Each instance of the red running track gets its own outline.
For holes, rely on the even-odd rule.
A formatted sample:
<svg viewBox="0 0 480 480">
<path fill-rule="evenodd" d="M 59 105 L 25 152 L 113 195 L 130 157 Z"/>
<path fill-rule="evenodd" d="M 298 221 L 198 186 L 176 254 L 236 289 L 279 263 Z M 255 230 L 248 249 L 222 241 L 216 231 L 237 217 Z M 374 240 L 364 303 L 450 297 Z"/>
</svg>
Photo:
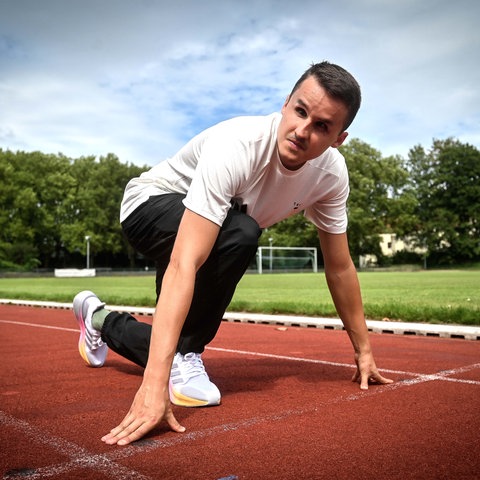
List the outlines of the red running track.
<svg viewBox="0 0 480 480">
<path fill-rule="evenodd" d="M 339 331 L 225 322 L 204 357 L 209 373 L 223 393 L 222 406 L 199 409 L 175 408 L 176 417 L 187 429 L 187 433 L 177 434 L 160 427 L 148 437 L 128 447 L 106 446 L 99 438 L 119 423 L 127 411 L 141 380 L 142 370 L 111 352 L 105 366 L 99 370 L 85 367 L 77 352 L 78 331 L 71 310 L 1 305 L 0 317 L 2 373 L 0 419 L 0 473 L 3 479 L 151 479 L 198 480 L 383 479 L 480 479 L 480 342 L 467 340 L 371 334 L 377 366 L 396 383 L 386 386 L 372 386 L 365 392 L 349 381 L 353 372 L 351 347 L 345 332 Z"/>
</svg>

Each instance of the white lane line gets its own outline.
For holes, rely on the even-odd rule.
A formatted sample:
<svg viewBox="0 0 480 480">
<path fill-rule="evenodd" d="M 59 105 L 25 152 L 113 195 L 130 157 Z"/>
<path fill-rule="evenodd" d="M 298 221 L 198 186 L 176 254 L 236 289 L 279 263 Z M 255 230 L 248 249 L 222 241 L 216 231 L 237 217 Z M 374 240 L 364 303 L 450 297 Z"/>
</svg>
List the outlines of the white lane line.
<svg viewBox="0 0 480 480">
<path fill-rule="evenodd" d="M 480 340 L 480 326 L 433 324 L 402 322 L 390 322 L 370 320 L 366 320 L 369 331 L 382 334 L 430 336 L 445 338 L 462 338 L 468 340 Z M 225 312 L 224 321 L 232 322 L 283 325 L 341 330 L 345 328 L 339 318 L 305 317 L 301 316 L 281 315 L 260 314 L 240 312 Z M 6 299 L 0 299 L 0 304 L 19 306 L 64 309 L 72 309 L 72 303 L 64 303 L 48 301 L 41 301 Z M 107 305 L 106 309 L 127 312 L 133 314 L 152 316 L 155 309 L 151 307 L 119 306 Z"/>
<path fill-rule="evenodd" d="M 206 346 L 206 349 L 215 351 L 245 355 L 258 356 L 268 358 L 272 358 L 282 360 L 295 361 L 308 363 L 321 364 L 332 366 L 345 367 L 350 368 L 354 368 L 354 365 L 350 364 L 342 363 L 313 359 L 280 355 L 249 351 Z"/>
<path fill-rule="evenodd" d="M 92 454 L 81 447 L 71 442 L 51 436 L 46 435 L 45 431 L 32 426 L 27 422 L 13 417 L 0 411 L 0 424 L 9 425 L 25 434 L 31 439 L 45 444 L 64 454 L 70 456 L 71 461 L 61 464 L 48 466 L 22 473 L 22 477 L 32 479 L 46 478 L 65 473 L 77 468 L 92 468 L 103 472 L 112 478 L 137 479 L 149 479 L 139 473 L 117 464 L 114 460 L 123 459 L 141 453 L 145 453 L 161 448 L 166 448 L 181 444 L 190 443 L 206 437 L 252 427 L 260 424 L 280 421 L 295 416 L 313 414 L 326 406 L 354 401 L 406 387 L 437 380 L 446 380 L 479 385 L 480 382 L 458 380 L 449 378 L 454 375 L 471 371 L 480 368 L 480 363 L 427 375 L 396 371 L 396 373 L 412 375 L 414 378 L 403 380 L 387 385 L 379 385 L 366 391 L 358 391 L 352 395 L 334 397 L 306 409 L 292 409 L 274 414 L 249 418 L 238 422 L 228 423 L 206 429 L 180 434 L 169 439 L 151 440 L 144 440 L 125 448 L 119 448 L 109 454 Z M 355 367 L 349 364 L 269 354 L 239 350 L 208 347 L 212 350 L 230 353 L 265 357 L 353 368 Z M 3 476 L 4 480 L 18 478 L 15 474 Z M 50 326 L 31 324 L 36 327 L 48 328 Z M 78 330 L 68 329 L 68 331 L 78 332 Z M 22 324 L 26 324 L 22 322 L 14 322 Z"/>
<path fill-rule="evenodd" d="M 288 356 L 241 350 L 216 347 L 205 347 L 208 350 L 244 355 L 256 356 L 275 359 L 308 363 L 321 364 L 331 366 L 354 369 L 356 365 L 344 363 L 333 362 L 322 360 Z M 0 323 L 4 323 L 41 328 L 53 329 L 58 330 L 79 333 L 78 329 L 53 326 L 23 322 L 4 320 L 0 320 Z M 422 377 L 426 374 L 421 374 L 416 372 L 412 372 L 380 368 L 379 371 L 384 373 L 416 377 Z M 470 384 L 475 385 L 479 385 L 480 381 L 448 378 L 452 375 L 445 376 L 447 375 L 440 374 L 434 379 L 453 382 Z M 460 370 L 456 373 L 462 373 Z"/>
<path fill-rule="evenodd" d="M 60 452 L 76 458 L 69 462 L 39 468 L 31 472 L 22 473 L 22 478 L 35 479 L 40 479 L 67 473 L 77 468 L 86 467 L 98 470 L 113 478 L 149 480 L 148 477 L 119 465 L 114 461 L 125 459 L 135 455 L 148 453 L 156 450 L 194 442 L 209 437 L 254 427 L 264 423 L 278 422 L 294 416 L 303 416 L 323 411 L 326 406 L 355 401 L 402 388 L 438 379 L 439 375 L 424 375 L 413 379 L 400 381 L 393 384 L 377 386 L 366 391 L 362 391 L 346 396 L 341 395 L 319 403 L 312 407 L 305 409 L 292 409 L 270 415 L 258 416 L 235 422 L 222 424 L 209 428 L 176 435 L 168 439 L 161 439 L 155 440 L 145 439 L 126 447 L 120 447 L 109 453 L 101 455 L 91 454 L 77 445 L 55 437 L 47 437 L 45 431 L 32 426 L 23 420 L 17 419 L 0 411 L 0 424 L 8 425 L 22 432 L 32 439 L 44 443 Z M 468 371 L 475 368 L 480 368 L 480 363 L 445 372 L 442 375 Z M 3 480 L 12 480 L 19 477 L 13 474 L 4 476 Z"/>
<path fill-rule="evenodd" d="M 333 362 L 321 360 L 272 354 L 240 350 L 222 348 L 218 347 L 206 347 L 206 349 L 222 352 L 244 355 L 256 356 L 284 360 L 318 364 L 355 369 L 357 367 L 352 364 Z M 448 378 L 449 376 L 480 368 L 480 363 L 456 369 L 444 371 L 438 374 L 430 375 L 404 371 L 388 369 L 378 369 L 382 372 L 393 374 L 423 378 L 431 378 L 433 380 L 444 380 L 470 384 L 480 385 L 480 381 L 457 379 Z"/>
<path fill-rule="evenodd" d="M 167 448 L 189 443 L 212 436 L 218 435 L 258 426 L 259 424 L 278 422 L 292 417 L 309 415 L 324 411 L 325 407 L 358 400 L 367 397 L 380 394 L 390 390 L 394 390 L 403 387 L 410 386 L 410 383 L 402 381 L 395 384 L 377 386 L 366 391 L 358 391 L 357 393 L 346 396 L 342 395 L 322 401 L 308 408 L 290 409 L 271 414 L 252 417 L 236 422 L 222 424 L 200 430 L 179 434 L 167 439 L 149 439 L 141 440 L 129 446 L 118 449 L 107 455 L 110 460 L 119 460 L 124 459 L 139 453 L 144 454 L 159 449 Z"/>
<path fill-rule="evenodd" d="M 183 433 L 175 436 L 168 439 L 144 440 L 123 449 L 118 449 L 107 456 L 111 459 L 116 460 L 125 458 L 136 453 L 145 453 L 162 448 L 166 448 L 188 443 L 211 436 L 254 427 L 264 423 L 269 423 L 281 421 L 291 417 L 309 415 L 324 411 L 325 407 L 332 405 L 337 405 L 342 403 L 355 401 L 389 392 L 402 388 L 420 384 L 439 379 L 442 375 L 460 373 L 480 368 L 480 364 L 475 364 L 446 372 L 441 375 L 420 375 L 416 378 L 398 381 L 392 384 L 384 385 L 379 385 L 369 388 L 369 390 L 357 390 L 357 392 L 346 396 L 342 395 L 334 397 L 318 403 L 308 408 L 294 409 L 287 410 L 273 414 L 248 418 L 237 422 L 228 423 L 201 430 Z"/>
<path fill-rule="evenodd" d="M 69 457 L 70 461 L 64 463 L 36 468 L 20 474 L 13 472 L 9 475 L 7 471 L 3 476 L 3 480 L 19 478 L 38 479 L 66 474 L 67 478 L 70 471 L 83 468 L 92 469 L 95 471 L 101 471 L 106 477 L 114 479 L 149 480 L 149 477 L 143 475 L 137 471 L 125 467 L 114 462 L 106 454 L 93 454 L 76 444 L 67 440 L 50 435 L 43 429 L 34 426 L 23 420 L 14 417 L 0 410 L 0 425 L 9 427 L 19 431 L 31 440 L 45 445 L 59 453 Z"/>
<path fill-rule="evenodd" d="M 48 325 L 23 322 L 14 321 L 6 320 L 0 320 L 0 323 L 11 324 L 17 325 L 34 327 L 59 330 L 65 331 L 69 331 L 79 333 L 79 330 L 77 329 L 61 327 Z"/>
</svg>

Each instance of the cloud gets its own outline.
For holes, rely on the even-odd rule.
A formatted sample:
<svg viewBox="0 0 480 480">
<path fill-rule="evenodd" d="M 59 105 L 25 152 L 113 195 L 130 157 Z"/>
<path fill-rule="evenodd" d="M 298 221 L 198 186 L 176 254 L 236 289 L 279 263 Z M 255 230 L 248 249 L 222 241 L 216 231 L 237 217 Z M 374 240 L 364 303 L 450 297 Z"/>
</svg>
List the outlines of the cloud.
<svg viewBox="0 0 480 480">
<path fill-rule="evenodd" d="M 234 115 L 265 114 L 279 110 L 297 77 L 314 61 L 328 59 L 346 67 L 358 78 L 363 90 L 363 106 L 349 134 L 362 139 L 385 154 L 408 154 L 408 149 L 419 143 L 428 148 L 433 138 L 456 137 L 479 147 L 480 69 L 478 58 L 480 39 L 476 25 L 480 4 L 473 0 L 434 0 L 386 2 L 382 0 L 292 1 L 214 0 L 209 2 L 146 0 L 142 1 L 112 0 L 74 2 L 62 0 L 20 0 L 1 2 L 0 6 L 0 148 L 61 152 L 69 156 L 117 154 L 121 160 L 151 165 L 174 153 L 185 141 L 205 127 Z"/>
</svg>

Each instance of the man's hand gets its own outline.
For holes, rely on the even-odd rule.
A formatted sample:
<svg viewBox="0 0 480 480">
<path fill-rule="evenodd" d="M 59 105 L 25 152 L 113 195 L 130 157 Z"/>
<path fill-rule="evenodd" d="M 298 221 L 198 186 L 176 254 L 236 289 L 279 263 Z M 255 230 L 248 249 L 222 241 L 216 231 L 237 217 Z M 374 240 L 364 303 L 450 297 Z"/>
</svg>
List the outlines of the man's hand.
<svg viewBox="0 0 480 480">
<path fill-rule="evenodd" d="M 378 371 L 372 353 L 366 353 L 362 354 L 355 354 L 355 360 L 357 367 L 357 369 L 351 381 L 360 383 L 360 388 L 367 391 L 369 383 L 388 384 L 393 383 L 393 380 L 383 377 Z"/>
<path fill-rule="evenodd" d="M 168 391 L 168 386 L 163 388 L 157 384 L 149 385 L 144 381 L 135 396 L 131 407 L 128 413 L 121 423 L 108 434 L 102 437 L 102 441 L 111 445 L 126 445 L 140 439 L 164 420 L 166 421 L 172 430 L 181 433 L 185 431 L 185 427 L 181 426 L 174 416 L 171 407 Z"/>
</svg>

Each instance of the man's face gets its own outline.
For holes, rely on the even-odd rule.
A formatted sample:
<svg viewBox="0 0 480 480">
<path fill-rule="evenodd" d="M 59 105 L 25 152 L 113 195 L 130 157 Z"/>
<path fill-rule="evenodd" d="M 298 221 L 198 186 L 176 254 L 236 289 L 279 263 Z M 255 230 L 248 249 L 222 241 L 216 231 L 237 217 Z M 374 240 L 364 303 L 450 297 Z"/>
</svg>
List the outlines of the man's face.
<svg viewBox="0 0 480 480">
<path fill-rule="evenodd" d="M 287 169 L 294 170 L 298 169 L 307 161 L 319 156 L 330 147 L 339 147 L 344 141 L 348 134 L 342 131 L 347 117 L 347 109 L 343 102 L 330 98 L 314 77 L 309 76 L 300 86 L 286 101 L 281 111 L 282 115 L 278 131 L 277 140 L 278 150 L 281 162 Z"/>
</svg>

